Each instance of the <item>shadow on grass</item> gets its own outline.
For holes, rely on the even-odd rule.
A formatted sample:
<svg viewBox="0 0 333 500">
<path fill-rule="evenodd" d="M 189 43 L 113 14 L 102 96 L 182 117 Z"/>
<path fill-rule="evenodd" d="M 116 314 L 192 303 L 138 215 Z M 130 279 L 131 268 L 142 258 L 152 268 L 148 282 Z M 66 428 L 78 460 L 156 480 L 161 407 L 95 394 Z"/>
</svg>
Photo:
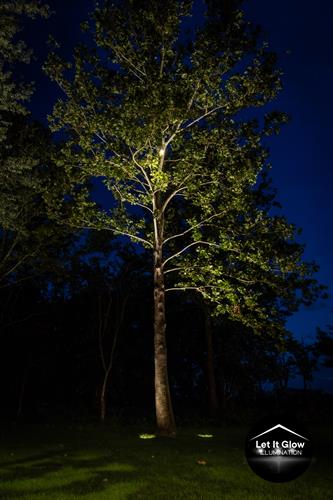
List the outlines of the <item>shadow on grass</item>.
<svg viewBox="0 0 333 500">
<path fill-rule="evenodd" d="M 26 498 L 30 498 L 34 495 L 41 495 L 53 497 L 69 494 L 75 497 L 103 491 L 113 487 L 119 495 L 126 484 L 129 488 L 141 476 L 131 464 L 113 460 L 112 457 L 104 456 L 94 458 L 72 457 L 54 450 L 43 453 L 32 455 L 24 458 L 0 463 L 0 473 L 1 477 L 0 488 L 0 500 Z"/>
<path fill-rule="evenodd" d="M 26 457 L 7 461 L 8 462 L 0 462 L 0 468 L 16 466 L 22 464 L 43 460 L 48 460 L 50 457 L 55 456 L 59 456 L 59 451 L 54 450 L 50 450 L 52 451 L 49 451 L 31 456 Z"/>
</svg>

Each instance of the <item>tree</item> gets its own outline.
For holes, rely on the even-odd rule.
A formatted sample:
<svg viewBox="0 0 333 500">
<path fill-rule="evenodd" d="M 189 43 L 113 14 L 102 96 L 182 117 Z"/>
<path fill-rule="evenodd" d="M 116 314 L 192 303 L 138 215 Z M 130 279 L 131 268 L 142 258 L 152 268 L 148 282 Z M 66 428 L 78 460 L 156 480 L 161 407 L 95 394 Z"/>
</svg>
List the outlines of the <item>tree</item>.
<svg viewBox="0 0 333 500">
<path fill-rule="evenodd" d="M 51 187 L 51 183 L 57 181 L 52 172 L 52 166 L 51 157 L 48 153 L 52 147 L 49 135 L 41 125 L 33 122 L 29 123 L 24 117 L 17 116 L 10 118 L 12 122 L 6 131 L 7 146 L 0 147 L 0 286 L 5 286 L 18 280 L 27 279 L 36 274 L 36 268 L 46 268 L 47 261 L 52 260 L 52 266 L 59 249 L 68 239 L 69 231 L 66 236 L 64 228 L 59 233 L 59 228 L 48 220 L 46 206 L 43 196 Z"/>
<path fill-rule="evenodd" d="M 25 0 L 3 0 L 0 6 L 0 142 L 1 148 L 14 150 L 11 142 L 7 143 L 7 130 L 11 126 L 12 118 L 18 115 L 25 116 L 29 113 L 25 105 L 32 93 L 33 89 L 31 84 L 23 84 L 13 77 L 13 71 L 17 63 L 30 63 L 31 52 L 23 41 L 18 39 L 17 35 L 21 29 L 22 16 L 26 16 L 32 18 L 39 16 L 48 17 L 48 8 L 44 6 L 37 0 L 23 1 Z"/>
<path fill-rule="evenodd" d="M 314 345 L 310 344 L 305 344 L 304 340 L 299 341 L 294 338 L 290 338 L 288 347 L 291 354 L 292 355 L 299 374 L 303 380 L 303 385 L 304 391 L 308 389 L 309 385 L 313 379 L 313 371 L 317 368 L 318 362 L 318 356 L 315 351 L 316 351 Z"/>
<path fill-rule="evenodd" d="M 69 231 L 48 219 L 45 200 L 56 186 L 63 191 L 66 179 L 59 170 L 54 168 L 52 161 L 52 145 L 50 132 L 40 124 L 32 120 L 28 108 L 28 103 L 34 89 L 32 83 L 22 81 L 19 70 L 22 63 L 29 64 L 33 53 L 19 36 L 22 26 L 23 20 L 49 16 L 49 9 L 38 0 L 24 1 L 20 0 L 1 2 L 0 9 L 0 287 L 7 287 L 32 278 L 45 272 L 60 270 L 63 254 L 71 239 Z"/>
<path fill-rule="evenodd" d="M 329 368 L 333 368 L 333 329 L 332 325 L 327 325 L 327 331 L 320 329 L 322 328 L 317 328 L 316 334 L 316 338 L 315 342 L 313 346 L 314 350 L 314 355 L 318 357 L 323 357 L 322 366 Z"/>
<path fill-rule="evenodd" d="M 84 30 L 91 37 L 88 45 L 76 48 L 73 63 L 64 62 L 56 52 L 50 55 L 46 70 L 67 95 L 55 105 L 51 125 L 53 131 L 62 131 L 66 137 L 56 161 L 65 168 L 74 188 L 51 202 L 50 213 L 63 220 L 69 198 L 76 202 L 76 209 L 66 216 L 66 222 L 72 226 L 108 230 L 127 237 L 151 251 L 154 282 L 155 403 L 158 434 L 172 436 L 176 431 L 168 381 L 165 308 L 165 294 L 170 291 L 194 289 L 216 305 L 216 312 L 244 318 L 247 324 L 267 317 L 268 306 L 263 311 L 259 298 L 274 286 L 282 286 L 287 301 L 287 281 L 312 272 L 313 268 L 300 264 L 301 253 L 298 245 L 294 245 L 295 228 L 282 217 L 272 217 L 254 205 L 252 190 L 269 154 L 263 144 L 264 137 L 275 132 L 286 119 L 284 114 L 276 112 L 267 113 L 262 121 L 250 119 L 248 110 L 262 107 L 275 98 L 281 87 L 280 73 L 276 68 L 276 58 L 261 41 L 257 29 L 245 20 L 238 1 L 215 2 L 206 1 L 203 22 L 195 25 L 189 21 L 193 7 L 191 0 L 169 0 L 163 3 L 129 0 L 110 2 L 106 0 L 99 4 Z M 92 178 L 99 178 L 112 194 L 109 209 L 98 210 L 84 184 Z"/>
<path fill-rule="evenodd" d="M 103 424 L 107 416 L 108 404 L 108 395 L 112 373 L 120 336 L 124 327 L 124 320 L 129 304 L 131 298 L 138 293 L 137 284 L 139 281 L 138 271 L 140 267 L 138 263 L 142 261 L 142 257 L 137 255 L 130 248 L 122 249 L 118 246 L 117 258 L 116 262 L 111 260 L 105 266 L 101 266 L 100 263 L 90 264 L 90 272 L 94 277 L 94 281 L 96 301 L 96 330 L 98 342 L 98 350 L 103 373 L 101 385 L 99 392 L 100 414 L 100 419 Z"/>
<path fill-rule="evenodd" d="M 325 287 L 319 284 L 311 277 L 317 268 L 314 263 L 302 263 L 300 257 L 303 252 L 303 246 L 294 239 L 292 226 L 288 226 L 287 221 L 275 212 L 282 207 L 276 200 L 276 191 L 272 186 L 272 181 L 266 169 L 261 172 L 256 187 L 242 194 L 248 197 L 246 212 L 235 214 L 235 224 L 224 227 L 224 234 L 220 236 L 222 241 L 228 237 L 229 255 L 224 248 L 213 247 L 211 251 L 192 258 L 192 265 L 186 255 L 187 265 L 178 267 L 178 279 L 183 280 L 175 286 L 175 290 L 185 290 L 195 282 L 205 298 L 204 303 L 206 322 L 207 378 L 210 405 L 212 413 L 216 412 L 217 403 L 216 384 L 214 377 L 213 329 L 209 326 L 213 319 L 209 316 L 219 316 L 223 319 L 231 318 L 238 323 L 242 323 L 248 336 L 250 329 L 264 338 L 269 334 L 272 342 L 285 344 L 290 335 L 285 328 L 286 319 L 297 310 L 301 304 L 310 305 L 320 296 L 325 297 Z M 229 289 L 229 304 L 216 285 L 222 279 Z M 289 266 L 289 272 L 281 274 L 272 259 L 274 255 L 276 260 Z M 286 228 L 293 239 L 287 240 L 282 228 Z M 213 272 L 209 262 L 215 262 Z M 206 289 L 214 289 L 210 294 L 206 294 Z M 231 343 L 225 355 L 229 356 Z M 214 239 L 214 229 L 209 236 Z"/>
<path fill-rule="evenodd" d="M 46 214 L 45 205 L 41 193 L 50 186 L 45 184 L 51 169 L 46 176 L 47 164 L 51 157 L 47 153 L 50 148 L 50 136 L 42 126 L 29 120 L 29 113 L 26 106 L 33 89 L 30 83 L 22 83 L 14 74 L 17 70 L 17 63 L 29 63 L 32 53 L 18 36 L 23 16 L 32 18 L 48 15 L 48 9 L 37 1 L 3 1 L 0 6 L 0 281 L 11 279 L 27 262 L 36 258 L 47 241 L 51 234 L 51 228 L 47 228 L 45 222 Z"/>
</svg>

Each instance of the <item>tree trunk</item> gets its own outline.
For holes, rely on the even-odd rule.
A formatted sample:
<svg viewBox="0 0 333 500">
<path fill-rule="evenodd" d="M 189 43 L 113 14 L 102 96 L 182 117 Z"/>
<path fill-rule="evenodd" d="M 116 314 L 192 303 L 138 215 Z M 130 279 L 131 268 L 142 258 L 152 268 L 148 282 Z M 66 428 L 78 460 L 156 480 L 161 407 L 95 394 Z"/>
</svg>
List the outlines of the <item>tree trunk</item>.
<svg viewBox="0 0 333 500">
<path fill-rule="evenodd" d="M 208 308 L 204 306 L 205 316 L 205 334 L 206 338 L 207 358 L 206 362 L 208 391 L 209 407 L 210 417 L 216 417 L 218 412 L 218 407 L 219 407 L 216 387 L 216 383 L 214 363 L 214 356 L 212 336 L 212 328 L 211 319 Z"/>
<path fill-rule="evenodd" d="M 105 422 L 107 405 L 107 389 L 109 385 L 111 372 L 113 365 L 113 360 L 117 342 L 120 329 L 123 322 L 128 296 L 127 294 L 122 300 L 120 308 L 118 320 L 115 326 L 114 333 L 109 361 L 107 363 L 103 345 L 103 337 L 110 328 L 111 297 L 110 299 L 105 314 L 104 321 L 103 318 L 102 304 L 100 299 L 99 302 L 99 306 L 98 310 L 99 314 L 99 349 L 104 372 L 104 376 L 99 400 L 100 408 L 100 418 L 102 425 Z"/>
<path fill-rule="evenodd" d="M 155 404 L 156 410 L 157 432 L 158 435 L 173 437 L 176 433 L 176 428 L 170 394 L 167 363 L 166 329 L 165 306 L 165 295 L 164 278 L 162 264 L 162 245 L 157 243 L 154 253 L 154 353 L 155 375 Z"/>
<path fill-rule="evenodd" d="M 101 423 L 105 423 L 106 413 L 106 392 L 108 385 L 108 381 L 110 372 L 109 368 L 105 373 L 101 390 L 100 399 L 100 417 Z"/>
</svg>

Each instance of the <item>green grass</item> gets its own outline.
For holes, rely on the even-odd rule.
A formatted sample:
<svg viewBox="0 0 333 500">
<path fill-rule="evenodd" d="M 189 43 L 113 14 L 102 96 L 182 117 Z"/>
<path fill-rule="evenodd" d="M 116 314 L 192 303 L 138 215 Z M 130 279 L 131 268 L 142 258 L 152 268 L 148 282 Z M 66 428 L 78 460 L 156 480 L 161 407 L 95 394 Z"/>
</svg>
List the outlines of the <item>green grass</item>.
<svg viewBox="0 0 333 500">
<path fill-rule="evenodd" d="M 176 439 L 140 439 L 138 434 L 151 433 L 151 429 L 128 427 L 105 427 L 81 426 L 63 427 L 32 426 L 1 431 L 0 468 L 0 500 L 20 499 L 25 500 L 45 499 L 68 500 L 80 499 L 85 500 L 150 499 L 182 499 L 197 500 L 202 499 L 283 500 L 316 500 L 333 498 L 331 449 L 333 440 L 328 429 L 312 430 L 316 451 L 316 455 L 309 469 L 300 477 L 290 483 L 278 484 L 266 482 L 255 475 L 248 466 L 243 454 L 243 445 L 247 429 L 233 427 L 180 429 Z M 198 434 L 213 434 L 211 438 L 198 437 Z M 197 461 L 207 462 L 200 466 Z"/>
</svg>

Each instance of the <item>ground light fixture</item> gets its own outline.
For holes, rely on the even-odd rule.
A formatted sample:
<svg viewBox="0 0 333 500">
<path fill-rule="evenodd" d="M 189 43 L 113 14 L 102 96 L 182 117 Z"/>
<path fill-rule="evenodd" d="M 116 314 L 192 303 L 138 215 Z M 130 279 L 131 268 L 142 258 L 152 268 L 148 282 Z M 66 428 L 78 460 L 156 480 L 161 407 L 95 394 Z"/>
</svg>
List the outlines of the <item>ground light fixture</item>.
<svg viewBox="0 0 333 500">
<path fill-rule="evenodd" d="M 139 437 L 141 439 L 152 439 L 156 438 L 156 435 L 154 434 L 140 434 Z"/>
</svg>

